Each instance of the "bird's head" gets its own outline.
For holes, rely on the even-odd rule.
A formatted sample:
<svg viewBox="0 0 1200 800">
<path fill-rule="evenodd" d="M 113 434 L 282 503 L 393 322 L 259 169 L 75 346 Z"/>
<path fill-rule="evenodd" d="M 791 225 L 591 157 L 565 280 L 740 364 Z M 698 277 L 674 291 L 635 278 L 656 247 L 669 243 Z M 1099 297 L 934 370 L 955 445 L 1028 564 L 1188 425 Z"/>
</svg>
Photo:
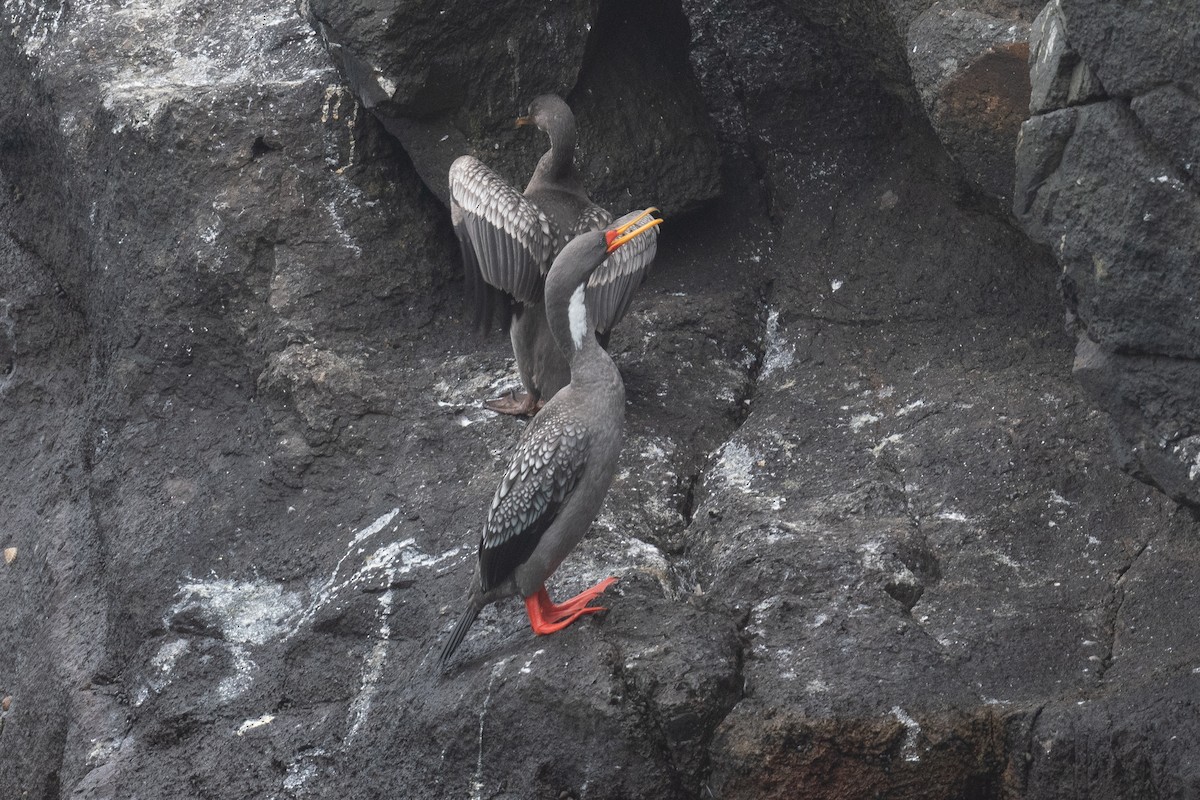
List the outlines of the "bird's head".
<svg viewBox="0 0 1200 800">
<path fill-rule="evenodd" d="M 532 125 L 553 137 L 555 131 L 566 128 L 574 129 L 574 116 L 570 108 L 562 98 L 553 94 L 546 94 L 535 97 L 530 103 L 527 114 L 516 119 L 517 127 Z"/>
<path fill-rule="evenodd" d="M 586 302 L 588 279 L 613 253 L 635 241 L 662 223 L 663 219 L 652 217 L 657 209 L 651 208 L 644 211 L 629 213 L 605 229 L 583 233 L 572 239 L 558 254 L 547 277 L 545 291 L 548 315 L 554 309 L 566 307 L 570 337 L 576 349 L 580 348 L 585 336 L 593 326 Z M 561 344 L 564 338 L 555 333 Z"/>
<path fill-rule="evenodd" d="M 652 216 L 658 208 L 650 208 L 643 211 L 631 212 L 611 224 L 607 229 L 592 231 L 577 235 L 563 247 L 552 265 L 551 276 L 556 271 L 569 276 L 572 284 L 584 283 L 591 275 L 613 253 L 662 223 L 663 219 Z"/>
<path fill-rule="evenodd" d="M 663 222 L 662 218 L 652 216 L 660 210 L 654 206 L 643 211 L 631 212 L 614 222 L 612 227 L 604 232 L 606 252 L 610 254 Z"/>
</svg>

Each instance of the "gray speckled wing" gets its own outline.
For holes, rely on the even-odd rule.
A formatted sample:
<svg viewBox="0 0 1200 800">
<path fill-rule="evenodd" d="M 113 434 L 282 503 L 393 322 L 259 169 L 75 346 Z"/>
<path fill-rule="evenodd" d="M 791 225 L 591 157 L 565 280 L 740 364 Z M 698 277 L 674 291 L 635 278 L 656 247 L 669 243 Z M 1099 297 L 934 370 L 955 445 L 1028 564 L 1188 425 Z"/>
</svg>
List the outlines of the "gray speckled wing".
<svg viewBox="0 0 1200 800">
<path fill-rule="evenodd" d="M 533 552 L 565 501 L 577 484 L 586 464 L 589 434 L 582 425 L 548 418 L 547 423 L 531 429 L 528 436 L 523 437 L 493 498 L 479 550 L 480 573 L 483 592 L 487 592 L 504 582 Z"/>
<path fill-rule="evenodd" d="M 606 229 L 612 224 L 613 218 L 610 212 L 594 203 L 588 202 L 572 226 L 572 234 L 576 235 L 592 231 Z"/>
<path fill-rule="evenodd" d="M 462 156 L 452 164 L 449 174 L 452 221 L 462 247 L 469 285 L 474 271 L 490 286 L 502 290 L 522 302 L 535 301 L 541 297 L 543 275 L 549 270 L 554 256 L 562 244 L 560 232 L 546 215 L 490 168 L 472 156 Z"/>
<path fill-rule="evenodd" d="M 622 246 L 605 261 L 593 274 L 588 283 L 588 303 L 595 316 L 597 332 L 602 335 L 607 334 L 625 315 L 637 289 L 641 284 L 656 254 L 658 233 L 655 227 Z M 607 223 L 602 227 L 614 227 L 632 219 L 643 212 L 632 212 L 615 221 Z"/>
</svg>

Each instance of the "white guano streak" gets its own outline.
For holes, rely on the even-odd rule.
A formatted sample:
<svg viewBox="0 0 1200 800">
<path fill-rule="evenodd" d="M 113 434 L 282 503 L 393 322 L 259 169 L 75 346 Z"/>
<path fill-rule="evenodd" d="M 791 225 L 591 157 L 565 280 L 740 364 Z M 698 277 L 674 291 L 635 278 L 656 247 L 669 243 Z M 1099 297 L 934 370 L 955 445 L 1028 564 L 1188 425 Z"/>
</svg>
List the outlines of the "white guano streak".
<svg viewBox="0 0 1200 800">
<path fill-rule="evenodd" d="M 570 330 L 575 348 L 581 349 L 584 337 L 587 332 L 587 313 L 585 301 L 585 284 L 580 284 L 570 298 L 568 313 Z"/>
</svg>

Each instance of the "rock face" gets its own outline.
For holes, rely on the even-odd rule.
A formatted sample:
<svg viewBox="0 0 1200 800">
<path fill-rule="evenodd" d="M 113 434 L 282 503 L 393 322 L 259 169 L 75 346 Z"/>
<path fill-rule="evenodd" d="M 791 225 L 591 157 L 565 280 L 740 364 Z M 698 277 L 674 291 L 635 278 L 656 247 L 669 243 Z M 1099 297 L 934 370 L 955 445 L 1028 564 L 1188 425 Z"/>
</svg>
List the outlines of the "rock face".
<svg viewBox="0 0 1200 800">
<path fill-rule="evenodd" d="M 246 5 L 7 5 L 0 63 L 12 100 L 0 113 L 0 456 L 3 473 L 0 579 L 0 797 L 173 800 L 180 797 L 370 798 L 1185 797 L 1200 792 L 1195 759 L 1199 534 L 1195 518 L 1111 463 L 1108 424 L 1128 433 L 1151 413 L 1187 413 L 1188 338 L 1170 339 L 1184 304 L 1126 308 L 1101 290 L 1135 283 L 1108 260 L 1109 282 L 1086 283 L 1066 257 L 1089 246 L 1076 230 L 1050 255 L 1009 224 L 932 115 L 907 42 L 935 22 L 962 17 L 927 3 L 657 3 L 553 3 L 533 17 L 504 4 L 440 27 L 427 4 L 295 7 L 261 0 Z M 601 194 L 618 207 L 665 190 L 693 215 L 667 215 L 657 264 L 611 344 L 630 400 L 621 468 L 597 525 L 551 582 L 556 597 L 615 573 L 609 613 L 542 640 L 531 636 L 518 601 L 487 609 L 445 676 L 431 668 L 466 587 L 480 524 L 522 424 L 481 411 L 478 400 L 516 382 L 507 341 L 473 338 L 461 313 L 458 256 L 434 180 L 441 136 L 492 154 L 515 181 L 545 143 L 512 138 L 513 97 L 544 81 L 569 94 L 588 130 L 582 159 Z M 1024 132 L 1017 194 L 1052 237 L 1087 197 L 1072 190 L 1062 165 L 1136 162 L 1193 152 L 1188 83 L 1163 84 L 1152 57 L 1127 109 L 1111 98 L 1116 40 L 1068 25 L 1071 41 L 1032 96 L 1076 104 L 1034 117 Z M 1054 256 L 1067 265 L 1073 313 L 1091 332 L 1075 355 L 1084 384 L 1120 394 L 1123 416 L 1090 411 L 1073 376 Z M 1138 211 L 1182 225 L 1191 181 L 1185 164 L 1168 185 L 1128 183 Z M 1119 244 L 1174 259 L 1167 221 Z M 979 2 L 963 12 L 1028 22 L 1026 6 Z M 1159 291 L 1170 275 L 1155 266 L 1140 285 Z M 689 83 L 673 95 L 654 64 Z M 1162 146 L 1138 149 L 1147 118 Z M 1115 221 L 1124 206 L 1097 180 Z M 528 57 L 548 40 L 558 58 Z"/>
<path fill-rule="evenodd" d="M 522 189 L 539 157 L 549 147 L 545 137 L 529 129 L 515 132 L 513 121 L 537 94 L 556 93 L 570 101 L 581 127 L 578 162 L 593 199 L 617 213 L 653 203 L 671 214 L 692 209 L 716 196 L 719 189 L 716 144 L 685 57 L 687 22 L 672 3 L 643 4 L 634 0 L 575 0 L 571 2 L 459 4 L 378 0 L 348 3 L 319 0 L 310 4 L 310 16 L 353 92 L 403 144 L 429 190 L 448 203 L 447 172 L 454 157 L 474 153 Z"/>
<path fill-rule="evenodd" d="M 914 80 L 933 127 L 972 181 L 986 193 L 1004 200 L 1010 199 L 1014 176 L 1014 146 L 1021 122 L 1026 118 L 1030 91 L 1028 72 L 1028 24 L 1019 19 L 1001 19 L 963 8 L 935 5 L 921 14 L 908 29 L 908 52 Z"/>
<path fill-rule="evenodd" d="M 748 123 L 740 108 L 768 107 L 797 90 L 820 91 L 829 85 L 828 73 L 847 68 L 870 75 L 870 82 L 924 111 L 939 139 L 973 187 L 1009 207 L 1014 177 L 1014 150 L 1020 124 L 1028 115 L 1030 84 L 1028 65 L 1029 24 L 1043 5 L 1037 0 L 992 0 L 980 2 L 853 0 L 849 2 L 771 2 L 767 0 L 713 9 L 697 3 L 684 2 L 693 30 L 692 64 L 704 84 L 708 106 L 722 132 L 735 140 L 744 134 Z M 743 47 L 755 62 L 752 70 L 737 76 L 724 53 L 727 44 Z M 753 14 L 753 22 L 738 19 L 742 11 Z M 837 55 L 829 53 L 832 41 L 837 41 Z M 826 76 L 820 84 L 814 76 Z"/>
<path fill-rule="evenodd" d="M 1031 68 L 1034 84 L 1033 117 L 1023 125 L 1014 209 L 1031 235 L 1051 247 L 1063 270 L 1062 284 L 1070 318 L 1078 337 L 1075 370 L 1089 397 L 1110 416 L 1120 462 L 1130 471 L 1184 503 L 1200 509 L 1200 413 L 1194 401 L 1200 388 L 1200 315 L 1196 311 L 1195 290 L 1200 278 L 1200 198 L 1195 181 L 1196 155 L 1200 150 L 1200 105 L 1195 98 L 1198 70 L 1195 59 L 1182 55 L 1200 42 L 1200 19 L 1182 4 L 1169 4 L 1144 14 L 1099 4 L 1059 2 L 1049 4 L 1036 22 Z"/>
</svg>

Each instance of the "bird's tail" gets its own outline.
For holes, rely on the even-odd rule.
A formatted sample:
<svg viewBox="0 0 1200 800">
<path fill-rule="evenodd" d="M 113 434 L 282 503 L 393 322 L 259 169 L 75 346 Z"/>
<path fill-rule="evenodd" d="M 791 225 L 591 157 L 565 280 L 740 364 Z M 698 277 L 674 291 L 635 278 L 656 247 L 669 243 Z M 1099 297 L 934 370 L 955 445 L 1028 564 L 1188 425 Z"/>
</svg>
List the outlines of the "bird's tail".
<svg viewBox="0 0 1200 800">
<path fill-rule="evenodd" d="M 482 610 L 482 606 L 472 598 L 457 622 L 443 648 L 439 660 L 439 668 L 444 668 L 453 654 L 461 644 L 472 625 Z"/>
</svg>

